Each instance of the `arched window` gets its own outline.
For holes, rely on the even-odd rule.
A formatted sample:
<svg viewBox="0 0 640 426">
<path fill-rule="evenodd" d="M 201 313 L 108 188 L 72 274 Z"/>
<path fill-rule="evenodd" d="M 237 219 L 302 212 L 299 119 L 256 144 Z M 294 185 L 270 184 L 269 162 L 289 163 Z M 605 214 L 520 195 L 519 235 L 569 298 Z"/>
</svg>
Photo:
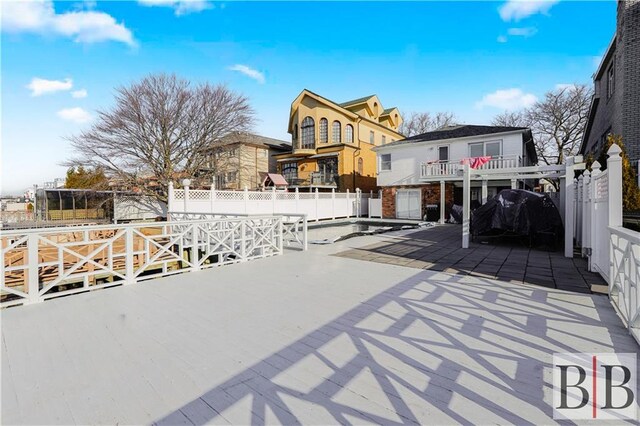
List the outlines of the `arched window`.
<svg viewBox="0 0 640 426">
<path fill-rule="evenodd" d="M 363 175 L 363 171 L 364 165 L 363 158 L 359 158 L 358 161 L 358 172 L 361 176 Z"/>
<path fill-rule="evenodd" d="M 345 130 L 345 141 L 348 143 L 353 143 L 354 139 L 353 130 L 353 126 L 349 124 L 347 124 Z"/>
<path fill-rule="evenodd" d="M 301 149 L 315 149 L 315 124 L 314 120 L 310 117 L 305 117 L 301 125 Z"/>
<path fill-rule="evenodd" d="M 328 143 L 328 120 L 325 118 L 321 118 L 319 125 L 320 126 L 319 131 L 319 139 L 320 143 Z"/>
<path fill-rule="evenodd" d="M 341 141 L 341 123 L 337 120 L 332 123 L 332 143 L 340 143 Z"/>
</svg>

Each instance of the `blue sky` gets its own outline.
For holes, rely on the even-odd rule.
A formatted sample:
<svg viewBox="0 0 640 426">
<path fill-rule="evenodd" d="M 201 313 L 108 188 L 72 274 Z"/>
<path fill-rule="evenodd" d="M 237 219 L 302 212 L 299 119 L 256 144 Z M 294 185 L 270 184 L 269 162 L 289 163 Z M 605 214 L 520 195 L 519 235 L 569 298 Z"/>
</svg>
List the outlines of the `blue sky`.
<svg viewBox="0 0 640 426">
<path fill-rule="evenodd" d="M 376 93 L 385 107 L 396 106 L 406 115 L 413 111 L 452 111 L 462 123 L 483 124 L 505 109 L 518 109 L 531 103 L 559 84 L 588 83 L 615 30 L 615 1 L 597 1 L 403 2 L 224 2 L 157 0 L 143 0 L 136 2 L 2 2 L 1 70 L 2 74 L 2 193 L 15 193 L 65 174 L 60 163 L 73 154 L 65 138 L 89 126 L 96 115 L 94 111 L 112 106 L 114 87 L 125 85 L 153 72 L 172 72 L 191 80 L 225 84 L 248 97 L 257 113 L 256 133 L 289 140 L 286 130 L 290 104 L 304 87 L 338 102 Z"/>
</svg>

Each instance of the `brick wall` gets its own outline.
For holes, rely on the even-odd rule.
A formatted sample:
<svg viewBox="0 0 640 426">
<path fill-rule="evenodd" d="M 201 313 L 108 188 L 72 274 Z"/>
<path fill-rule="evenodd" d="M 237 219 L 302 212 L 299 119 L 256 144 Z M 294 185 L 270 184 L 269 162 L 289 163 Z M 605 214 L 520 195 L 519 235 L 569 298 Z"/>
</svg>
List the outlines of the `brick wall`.
<svg viewBox="0 0 640 426">
<path fill-rule="evenodd" d="M 633 163 L 640 158 L 640 0 L 627 0 L 618 2 L 617 42 L 618 58 L 621 63 L 623 99 L 622 100 L 622 137 L 628 154 Z"/>
<path fill-rule="evenodd" d="M 428 204 L 440 204 L 440 183 L 432 183 L 432 184 L 386 187 L 382 187 L 382 214 L 383 218 L 396 218 L 396 191 L 399 189 L 412 189 L 417 188 L 421 189 L 422 209 L 423 216 Z M 445 218 L 448 218 L 454 195 L 454 185 L 451 183 L 445 183 Z"/>
</svg>

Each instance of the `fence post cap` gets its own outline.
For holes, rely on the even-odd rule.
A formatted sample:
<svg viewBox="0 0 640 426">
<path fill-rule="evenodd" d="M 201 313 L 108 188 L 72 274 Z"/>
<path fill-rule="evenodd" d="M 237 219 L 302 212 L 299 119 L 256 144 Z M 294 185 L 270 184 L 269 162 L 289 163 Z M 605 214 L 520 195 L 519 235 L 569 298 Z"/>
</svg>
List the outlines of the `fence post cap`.
<svg viewBox="0 0 640 426">
<path fill-rule="evenodd" d="M 174 184 L 173 185 L 173 181 L 169 181 L 168 186 L 169 188 L 173 188 Z"/>
<path fill-rule="evenodd" d="M 185 186 L 189 186 L 191 184 L 191 180 L 187 178 L 186 178 L 182 180 L 182 185 Z"/>
<path fill-rule="evenodd" d="M 608 150 L 607 153 L 610 158 L 613 157 L 619 157 L 622 151 L 622 149 L 616 144 L 614 142 Z"/>
<path fill-rule="evenodd" d="M 578 178 L 578 181 L 582 181 L 584 178 L 583 174 L 582 176 L 581 174 Z"/>
<path fill-rule="evenodd" d="M 596 159 L 592 165 L 591 167 L 592 171 L 600 171 L 601 167 L 601 165 Z"/>
<path fill-rule="evenodd" d="M 581 176 L 581 177 L 584 176 L 585 178 L 589 178 L 591 174 L 591 173 L 587 168 Z"/>
</svg>

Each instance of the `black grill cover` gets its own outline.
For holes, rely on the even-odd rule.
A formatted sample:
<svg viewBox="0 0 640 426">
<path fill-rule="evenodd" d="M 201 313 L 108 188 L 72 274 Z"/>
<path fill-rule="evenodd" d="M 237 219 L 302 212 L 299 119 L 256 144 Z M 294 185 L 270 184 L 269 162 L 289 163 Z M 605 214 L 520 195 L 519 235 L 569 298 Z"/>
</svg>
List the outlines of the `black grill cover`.
<svg viewBox="0 0 640 426">
<path fill-rule="evenodd" d="M 548 195 L 517 189 L 507 189 L 502 191 L 472 213 L 471 222 L 471 232 L 474 236 L 492 234 L 496 231 L 509 232 L 524 236 L 534 237 L 540 233 L 553 234 L 557 239 L 563 235 L 563 227 L 561 217 L 556 206 Z"/>
</svg>

